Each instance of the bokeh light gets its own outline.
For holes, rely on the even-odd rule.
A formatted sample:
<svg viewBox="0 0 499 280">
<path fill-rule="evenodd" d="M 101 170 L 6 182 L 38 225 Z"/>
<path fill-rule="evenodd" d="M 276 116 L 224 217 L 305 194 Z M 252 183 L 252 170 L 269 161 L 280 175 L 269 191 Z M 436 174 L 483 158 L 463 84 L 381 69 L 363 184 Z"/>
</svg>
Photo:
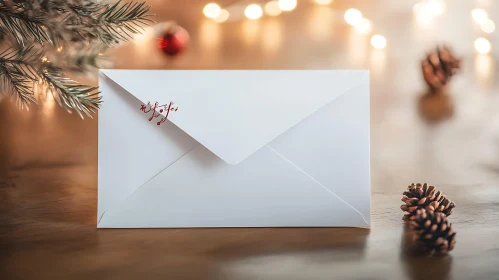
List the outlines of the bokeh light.
<svg viewBox="0 0 499 280">
<path fill-rule="evenodd" d="M 495 61 L 493 56 L 485 54 L 476 54 L 474 64 L 475 69 L 474 69 L 478 82 L 480 86 L 485 86 L 496 83 L 494 78 L 495 72 Z"/>
<path fill-rule="evenodd" d="M 296 8 L 297 4 L 297 0 L 279 0 L 278 3 L 279 8 L 283 11 L 291 11 Z"/>
<path fill-rule="evenodd" d="M 368 20 L 364 18 L 362 18 L 359 23 L 355 25 L 356 30 L 360 33 L 363 34 L 369 34 L 372 30 L 372 23 Z"/>
<path fill-rule="evenodd" d="M 480 24 L 484 24 L 488 19 L 488 15 L 487 12 L 482 9 L 476 8 L 477 9 L 473 9 L 471 13 L 472 15 L 472 17 L 476 23 Z"/>
<path fill-rule="evenodd" d="M 332 39 L 333 35 L 337 29 L 335 26 L 337 22 L 334 16 L 332 16 L 332 12 L 329 8 L 322 6 L 315 6 L 311 11 L 308 17 L 309 17 L 307 21 L 308 31 L 310 33 L 312 40 L 319 42 L 323 42 Z"/>
<path fill-rule="evenodd" d="M 252 4 L 248 6 L 247 7 L 244 13 L 247 18 L 255 20 L 256 19 L 260 18 L 263 14 L 262 8 L 258 5 L 256 4 Z"/>
<path fill-rule="evenodd" d="M 371 39 L 371 44 L 374 48 L 378 49 L 382 49 L 385 48 L 387 43 L 385 37 L 381 35 L 373 35 Z"/>
<path fill-rule="evenodd" d="M 359 23 L 363 18 L 362 14 L 359 10 L 355 9 L 349 9 L 345 12 L 344 17 L 345 21 L 349 24 L 351 25 L 355 25 Z"/>
<path fill-rule="evenodd" d="M 204 7 L 203 12 L 203 14 L 207 17 L 213 19 L 217 18 L 220 14 L 221 13 L 221 9 L 219 5 L 215 3 L 209 3 Z"/>
<path fill-rule="evenodd" d="M 488 33 L 493 33 L 495 30 L 495 25 L 494 21 L 488 19 L 484 22 L 486 23 L 481 24 L 481 28 L 483 32 Z"/>
<path fill-rule="evenodd" d="M 433 16 L 438 16 L 442 15 L 445 11 L 446 7 L 445 2 L 441 0 L 428 0 L 428 1 L 426 4 L 427 9 L 430 11 Z"/>
<path fill-rule="evenodd" d="M 485 54 L 489 53 L 491 50 L 491 44 L 487 39 L 483 38 L 479 38 L 474 42 L 475 49 L 478 53 Z"/>
<path fill-rule="evenodd" d="M 230 15 L 228 11 L 224 9 L 223 8 L 220 12 L 219 16 L 214 19 L 217 22 L 221 23 L 227 21 Z"/>
<path fill-rule="evenodd" d="M 415 18 L 418 26 L 424 28 L 428 28 L 432 25 L 434 17 L 434 16 L 429 6 L 425 3 L 420 2 L 413 7 L 413 10 L 415 14 Z"/>
<path fill-rule="evenodd" d="M 279 6 L 278 1 L 273 0 L 275 1 L 271 1 L 265 4 L 264 9 L 265 13 L 270 16 L 277 16 L 281 14 L 282 12 L 281 8 Z"/>
<path fill-rule="evenodd" d="M 332 3 L 334 1 L 332 0 L 315 0 L 315 2 L 321 5 L 328 5 Z"/>
<path fill-rule="evenodd" d="M 420 3 L 416 3 L 413 7 L 413 11 L 414 13 L 418 13 L 422 11 L 426 6 L 424 3 L 418 2 Z"/>
<path fill-rule="evenodd" d="M 273 55 L 281 49 L 283 36 L 283 28 L 284 22 L 277 20 L 272 20 L 268 21 L 265 21 L 261 31 L 261 39 L 260 43 L 263 48 L 264 52 L 268 55 Z"/>
</svg>

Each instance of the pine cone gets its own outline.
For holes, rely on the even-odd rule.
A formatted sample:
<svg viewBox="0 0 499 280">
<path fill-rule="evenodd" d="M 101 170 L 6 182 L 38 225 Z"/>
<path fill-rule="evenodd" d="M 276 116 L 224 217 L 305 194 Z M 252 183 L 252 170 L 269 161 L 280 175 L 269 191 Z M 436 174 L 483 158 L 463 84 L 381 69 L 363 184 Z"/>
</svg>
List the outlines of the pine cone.
<svg viewBox="0 0 499 280">
<path fill-rule="evenodd" d="M 431 89 L 436 90 L 440 89 L 448 83 L 453 75 L 457 73 L 460 68 L 460 60 L 455 57 L 448 47 L 437 47 L 435 51 L 433 51 L 427 55 L 427 58 L 422 61 L 422 70 L 424 79 Z"/>
<path fill-rule="evenodd" d="M 415 219 L 415 215 L 416 211 L 420 209 L 424 209 L 433 211 L 437 212 L 441 212 L 448 216 L 452 214 L 452 209 L 457 205 L 445 197 L 440 191 L 436 191 L 435 186 L 428 186 L 427 184 L 421 185 L 420 183 L 416 184 L 412 183 L 408 188 L 408 191 L 404 191 L 402 201 L 406 203 L 400 207 L 402 211 L 407 211 L 409 214 L 404 215 L 403 220 L 407 221 Z"/>
<path fill-rule="evenodd" d="M 414 240 L 418 243 L 423 246 L 424 249 L 433 253 L 437 252 L 441 253 L 445 253 L 453 250 L 456 242 L 455 238 L 456 234 L 452 229 L 452 224 L 448 223 L 446 215 L 441 212 L 428 211 L 423 209 L 417 211 L 415 220 L 411 222 L 410 226 L 414 231 Z"/>
</svg>

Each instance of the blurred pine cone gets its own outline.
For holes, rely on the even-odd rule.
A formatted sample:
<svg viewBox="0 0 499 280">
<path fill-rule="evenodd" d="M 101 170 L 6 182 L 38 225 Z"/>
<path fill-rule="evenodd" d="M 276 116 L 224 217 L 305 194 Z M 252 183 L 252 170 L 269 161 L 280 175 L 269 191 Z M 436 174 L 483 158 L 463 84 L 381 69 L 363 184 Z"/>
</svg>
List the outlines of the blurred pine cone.
<svg viewBox="0 0 499 280">
<path fill-rule="evenodd" d="M 414 240 L 418 243 L 423 246 L 424 249 L 433 253 L 437 252 L 442 253 L 446 253 L 453 250 L 456 242 L 455 238 L 456 234 L 452 229 L 452 224 L 448 223 L 446 215 L 441 212 L 428 211 L 424 209 L 417 210 L 415 220 L 411 222 L 410 226 L 414 231 Z"/>
<path fill-rule="evenodd" d="M 452 209 L 457 205 L 445 197 L 440 191 L 436 191 L 435 186 L 428 186 L 427 184 L 421 185 L 420 183 L 416 184 L 412 183 L 409 187 L 408 185 L 408 190 L 404 192 L 402 200 L 405 204 L 400 207 L 402 211 L 406 211 L 409 213 L 403 216 L 403 220 L 407 221 L 415 219 L 415 215 L 417 210 L 424 209 L 437 212 L 441 212 L 447 216 L 452 215 Z"/>
<path fill-rule="evenodd" d="M 422 62 L 422 70 L 424 79 L 430 88 L 434 90 L 438 90 L 447 84 L 450 80 L 453 75 L 457 73 L 460 68 L 460 60 L 455 57 L 452 52 L 448 47 L 444 46 L 445 47 L 437 47 L 435 51 L 430 52 L 427 56 Z"/>
</svg>

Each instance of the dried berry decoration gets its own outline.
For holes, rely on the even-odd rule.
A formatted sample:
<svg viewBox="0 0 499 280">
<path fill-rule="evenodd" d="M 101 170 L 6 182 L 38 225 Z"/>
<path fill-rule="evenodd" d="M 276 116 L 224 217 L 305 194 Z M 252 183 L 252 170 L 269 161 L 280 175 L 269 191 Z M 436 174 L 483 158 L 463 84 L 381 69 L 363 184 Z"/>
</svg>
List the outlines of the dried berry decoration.
<svg viewBox="0 0 499 280">
<path fill-rule="evenodd" d="M 410 220 L 414 220 L 417 210 L 424 209 L 437 212 L 441 212 L 447 216 L 451 215 L 454 207 L 456 207 L 456 204 L 445 197 L 440 191 L 436 191 L 435 186 L 429 186 L 425 183 L 424 185 L 420 184 L 421 183 L 415 184 L 414 183 L 408 186 L 408 190 L 404 192 L 402 200 L 405 204 L 400 207 L 402 211 L 406 211 L 409 213 L 403 216 L 403 220 L 409 221 Z"/>
<path fill-rule="evenodd" d="M 437 47 L 435 51 L 430 52 L 427 56 L 422 62 L 422 70 L 424 79 L 430 88 L 434 90 L 438 90 L 447 84 L 450 80 L 453 75 L 457 73 L 460 68 L 460 60 L 456 58 L 452 52 L 449 48 L 444 46 L 445 47 Z"/>
<path fill-rule="evenodd" d="M 456 234 L 452 229 L 452 224 L 448 223 L 446 215 L 441 212 L 436 212 L 429 210 L 422 209 L 416 211 L 416 218 L 409 224 L 414 231 L 414 239 L 418 244 L 422 245 L 425 250 L 434 253 L 446 253 L 454 249 L 456 241 Z"/>
</svg>

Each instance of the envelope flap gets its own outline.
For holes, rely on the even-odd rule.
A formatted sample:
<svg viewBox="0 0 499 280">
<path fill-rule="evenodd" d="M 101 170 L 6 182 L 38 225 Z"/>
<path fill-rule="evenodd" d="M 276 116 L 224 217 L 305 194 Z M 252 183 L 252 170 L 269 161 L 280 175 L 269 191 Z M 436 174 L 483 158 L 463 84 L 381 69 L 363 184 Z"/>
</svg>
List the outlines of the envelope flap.
<svg viewBox="0 0 499 280">
<path fill-rule="evenodd" d="M 368 79 L 368 71 L 295 70 L 291 71 L 262 71 L 242 70 L 238 71 L 196 70 L 183 71 L 153 70 L 101 70 L 104 74 L 144 103 L 157 101 L 161 104 L 168 104 L 171 100 L 179 110 L 169 114 L 168 119 L 219 157 L 229 164 L 237 164 L 278 136 L 359 83 Z M 148 121 L 145 115 L 143 121 Z"/>
</svg>

